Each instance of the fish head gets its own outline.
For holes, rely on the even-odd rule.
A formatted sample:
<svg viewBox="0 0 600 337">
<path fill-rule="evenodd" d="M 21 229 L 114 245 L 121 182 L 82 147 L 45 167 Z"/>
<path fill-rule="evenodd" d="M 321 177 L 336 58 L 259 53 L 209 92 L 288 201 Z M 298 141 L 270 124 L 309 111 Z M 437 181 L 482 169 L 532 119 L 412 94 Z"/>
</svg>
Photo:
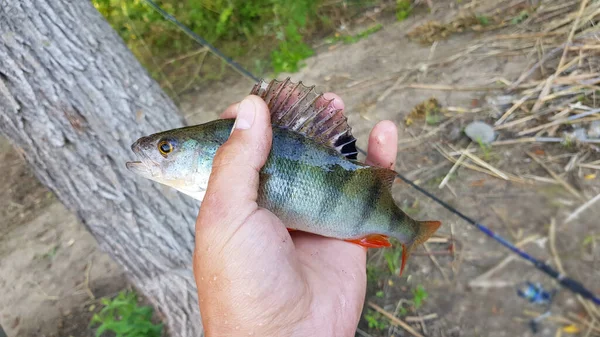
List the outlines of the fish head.
<svg viewBox="0 0 600 337">
<path fill-rule="evenodd" d="M 198 125 L 191 127 L 171 130 L 143 137 L 132 144 L 131 149 L 137 156 L 139 160 L 126 163 L 126 167 L 132 172 L 143 177 L 174 188 L 198 200 L 202 200 L 207 186 L 212 167 L 213 158 L 219 146 L 226 140 L 228 133 L 223 130 L 215 130 L 215 126 Z"/>
</svg>

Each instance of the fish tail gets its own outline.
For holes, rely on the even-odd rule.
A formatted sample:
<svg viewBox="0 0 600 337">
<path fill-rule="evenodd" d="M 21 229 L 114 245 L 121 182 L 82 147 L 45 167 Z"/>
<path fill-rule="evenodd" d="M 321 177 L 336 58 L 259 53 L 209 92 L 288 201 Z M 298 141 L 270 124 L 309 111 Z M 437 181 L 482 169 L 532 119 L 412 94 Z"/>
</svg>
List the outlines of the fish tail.
<svg viewBox="0 0 600 337">
<path fill-rule="evenodd" d="M 437 230 L 441 225 L 441 221 L 417 221 L 418 229 L 417 234 L 414 240 L 409 244 L 402 244 L 402 257 L 400 273 L 399 275 L 401 276 L 405 267 L 407 260 L 414 249 L 417 246 L 426 242 Z"/>
</svg>

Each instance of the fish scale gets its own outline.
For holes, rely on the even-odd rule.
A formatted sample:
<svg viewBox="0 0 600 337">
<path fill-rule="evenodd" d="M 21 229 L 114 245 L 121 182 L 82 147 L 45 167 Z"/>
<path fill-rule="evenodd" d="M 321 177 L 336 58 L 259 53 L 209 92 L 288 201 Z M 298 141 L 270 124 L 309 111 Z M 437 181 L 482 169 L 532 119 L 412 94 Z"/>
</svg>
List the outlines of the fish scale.
<svg viewBox="0 0 600 337">
<path fill-rule="evenodd" d="M 262 98 L 270 109 L 273 132 L 272 147 L 265 164 L 259 173 L 258 205 L 267 209 L 279 217 L 289 230 L 297 230 L 347 241 L 370 248 L 387 247 L 391 245 L 387 238 L 395 238 L 403 245 L 401 273 L 412 250 L 418 245 L 426 241 L 440 226 L 439 221 L 416 221 L 403 212 L 396 204 L 392 196 L 391 189 L 396 173 L 389 169 L 371 166 L 356 161 L 356 143 L 344 113 L 312 88 L 288 81 L 258 82 L 250 92 Z M 140 161 L 127 163 L 127 168 L 144 177 L 172 187 L 199 200 L 204 197 L 211 171 L 213 159 L 218 148 L 228 140 L 233 124 L 233 119 L 223 119 L 199 125 L 166 131 L 141 138 L 132 145 L 133 151 L 140 157 Z"/>
</svg>

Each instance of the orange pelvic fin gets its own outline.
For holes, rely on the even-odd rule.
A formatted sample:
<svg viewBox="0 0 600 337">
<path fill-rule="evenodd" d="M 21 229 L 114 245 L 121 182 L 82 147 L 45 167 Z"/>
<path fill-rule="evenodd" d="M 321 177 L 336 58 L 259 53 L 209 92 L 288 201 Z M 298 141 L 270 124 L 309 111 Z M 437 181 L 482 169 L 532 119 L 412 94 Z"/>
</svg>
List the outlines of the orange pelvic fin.
<svg viewBox="0 0 600 337">
<path fill-rule="evenodd" d="M 391 247 L 390 243 L 387 236 L 379 234 L 373 234 L 362 238 L 350 240 L 345 240 L 345 241 L 357 244 L 367 248 L 374 248 Z"/>
<path fill-rule="evenodd" d="M 420 227 L 416 238 L 413 243 L 407 245 L 403 244 L 402 247 L 402 257 L 400 273 L 399 275 L 401 276 L 405 267 L 407 261 L 412 251 L 417 245 L 425 243 L 437 230 L 441 225 L 441 221 L 419 221 Z"/>
<path fill-rule="evenodd" d="M 408 246 L 403 244 L 402 246 L 401 265 L 399 276 L 402 276 L 406 263 L 407 260 L 410 255 L 409 248 Z"/>
</svg>

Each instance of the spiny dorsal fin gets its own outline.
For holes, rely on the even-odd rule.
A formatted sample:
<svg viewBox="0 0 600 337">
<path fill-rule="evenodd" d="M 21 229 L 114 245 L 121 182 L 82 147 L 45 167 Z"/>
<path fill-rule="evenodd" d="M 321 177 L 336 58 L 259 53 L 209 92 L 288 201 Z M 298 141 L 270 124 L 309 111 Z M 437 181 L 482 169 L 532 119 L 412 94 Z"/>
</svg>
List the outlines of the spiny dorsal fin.
<svg viewBox="0 0 600 337">
<path fill-rule="evenodd" d="M 383 182 L 383 186 L 387 189 L 391 189 L 397 174 L 395 171 L 386 168 L 374 167 L 370 167 L 369 170 L 372 170 L 373 174 L 379 179 Z"/>
<path fill-rule="evenodd" d="M 352 136 L 351 129 L 347 122 L 347 118 L 343 114 L 342 110 L 334 108 L 331 100 L 325 99 L 322 94 L 315 91 L 314 86 L 308 87 L 301 82 L 297 83 L 292 83 L 288 77 L 285 81 L 274 80 L 270 82 L 262 80 L 254 86 L 250 94 L 261 96 L 270 109 L 272 124 L 294 131 L 337 150 L 341 154 L 350 159 L 357 159 L 356 139 Z"/>
</svg>

